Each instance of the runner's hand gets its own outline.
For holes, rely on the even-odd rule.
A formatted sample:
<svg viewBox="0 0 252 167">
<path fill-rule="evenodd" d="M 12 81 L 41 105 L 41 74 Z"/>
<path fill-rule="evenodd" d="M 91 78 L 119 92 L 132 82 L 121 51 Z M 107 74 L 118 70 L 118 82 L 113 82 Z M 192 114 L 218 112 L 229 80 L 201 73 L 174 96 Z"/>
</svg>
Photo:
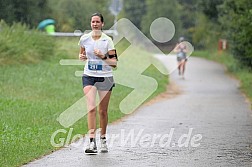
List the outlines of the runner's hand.
<svg viewBox="0 0 252 167">
<path fill-rule="evenodd" d="M 86 55 L 83 54 L 79 54 L 79 59 L 83 61 L 87 60 L 87 59 Z"/>
<path fill-rule="evenodd" d="M 94 49 L 94 53 L 97 57 L 102 58 L 104 57 L 104 54 L 98 49 Z"/>
</svg>

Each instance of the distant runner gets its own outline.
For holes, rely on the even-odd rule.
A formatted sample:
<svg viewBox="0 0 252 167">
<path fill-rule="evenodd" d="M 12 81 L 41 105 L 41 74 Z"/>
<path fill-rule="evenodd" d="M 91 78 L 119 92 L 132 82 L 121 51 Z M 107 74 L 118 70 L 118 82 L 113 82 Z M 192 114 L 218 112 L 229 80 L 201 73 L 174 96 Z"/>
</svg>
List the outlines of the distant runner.
<svg viewBox="0 0 252 167">
<path fill-rule="evenodd" d="M 177 54 L 178 68 L 178 72 L 180 76 L 181 74 L 184 79 L 185 67 L 187 61 L 187 57 L 186 52 L 187 54 L 187 49 L 185 44 L 183 44 L 184 39 L 185 41 L 184 37 L 180 37 L 179 39 L 179 43 L 176 45 L 175 49 L 174 49 Z"/>
</svg>

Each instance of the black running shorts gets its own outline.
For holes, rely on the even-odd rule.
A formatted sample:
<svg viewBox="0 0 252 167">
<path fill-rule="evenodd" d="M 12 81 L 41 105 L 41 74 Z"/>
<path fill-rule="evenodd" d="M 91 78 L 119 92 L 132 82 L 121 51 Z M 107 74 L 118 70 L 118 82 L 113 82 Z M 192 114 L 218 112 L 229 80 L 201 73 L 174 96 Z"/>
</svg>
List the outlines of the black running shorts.
<svg viewBox="0 0 252 167">
<path fill-rule="evenodd" d="M 115 85 L 113 77 L 96 77 L 85 75 L 82 76 L 83 89 L 85 86 L 89 86 L 91 85 L 96 87 L 98 89 L 96 90 L 107 91 L 112 91 L 113 87 L 115 87 Z"/>
</svg>

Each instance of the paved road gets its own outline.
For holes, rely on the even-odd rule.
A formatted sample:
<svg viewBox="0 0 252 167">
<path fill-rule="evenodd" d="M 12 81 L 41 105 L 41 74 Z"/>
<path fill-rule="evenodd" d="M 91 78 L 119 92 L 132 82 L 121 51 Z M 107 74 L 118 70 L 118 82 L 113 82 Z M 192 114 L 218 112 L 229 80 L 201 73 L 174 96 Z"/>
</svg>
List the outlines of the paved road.
<svg viewBox="0 0 252 167">
<path fill-rule="evenodd" d="M 26 165 L 30 167 L 45 166 L 66 167 L 91 166 L 99 166 L 103 167 L 108 166 L 144 166 L 172 166 L 176 167 L 181 166 L 191 167 L 204 166 L 226 166 L 230 167 L 235 166 L 252 166 L 252 112 L 249 104 L 239 90 L 239 82 L 226 75 L 224 68 L 219 64 L 198 58 L 190 58 L 188 63 L 186 76 L 185 79 L 180 78 L 176 72 L 171 75 L 172 82 L 176 84 L 179 89 L 169 90 L 170 93 L 154 103 L 148 104 L 141 107 L 133 114 L 116 123 L 110 124 L 108 128 L 110 153 L 104 154 L 100 154 L 93 156 L 88 156 L 83 154 L 82 146 L 77 147 L 73 145 Z M 165 62 L 165 57 L 159 57 Z M 178 94 L 171 98 L 174 94 Z"/>
</svg>

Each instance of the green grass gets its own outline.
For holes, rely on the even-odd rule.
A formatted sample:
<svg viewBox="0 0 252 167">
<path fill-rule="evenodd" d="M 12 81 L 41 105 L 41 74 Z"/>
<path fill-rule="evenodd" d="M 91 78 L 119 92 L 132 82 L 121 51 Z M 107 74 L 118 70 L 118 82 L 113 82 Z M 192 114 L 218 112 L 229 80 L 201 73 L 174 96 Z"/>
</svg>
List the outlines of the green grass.
<svg viewBox="0 0 252 167">
<path fill-rule="evenodd" d="M 53 54 L 54 53 L 55 43 L 53 37 L 48 36 L 36 30 L 29 30 L 26 25 L 24 25 L 20 23 L 15 23 L 11 25 L 13 26 L 9 26 L 2 20 L 0 20 L 0 55 L 1 53 L 0 60 L 0 65 L 13 64 L 19 64 L 38 63 L 42 60 L 49 60 Z"/>
<path fill-rule="evenodd" d="M 63 111 L 83 96 L 81 78 L 74 75 L 76 70 L 82 70 L 83 66 L 63 66 L 59 64 L 60 59 L 69 58 L 77 58 L 79 49 L 78 44 L 78 38 L 55 38 L 55 53 L 50 55 L 52 58 L 30 63 L 24 63 L 14 64 L 12 59 L 7 60 L 10 63 L 0 66 L 1 76 L 0 89 L 1 93 L 0 100 L 0 129 L 1 127 L 0 136 L 0 166 L 19 166 L 41 156 L 49 153 L 54 150 L 59 149 L 51 146 L 50 140 L 52 133 L 59 129 L 63 129 L 70 130 L 61 126 L 56 119 Z M 133 90 L 122 85 L 117 85 L 113 91 L 110 104 L 109 115 L 109 122 L 112 122 L 124 116 L 119 108 L 119 104 L 124 97 Z M 160 93 L 166 90 L 166 86 L 168 82 L 168 77 L 159 73 L 155 67 L 151 66 L 144 72 L 144 74 L 155 78 L 159 84 L 158 88 L 148 100 L 154 97 Z M 87 124 L 86 117 L 83 117 L 70 128 L 74 129 L 72 136 L 76 134 L 85 134 L 87 131 Z M 119 54 L 128 47 L 120 43 L 117 47 Z M 62 133 L 56 137 L 55 141 L 58 141 L 60 137 L 66 138 L 67 134 Z M 150 54 L 140 49 L 136 48 L 140 54 Z M 2 56 L 1 51 L 0 56 Z"/>
<path fill-rule="evenodd" d="M 240 81 L 240 88 L 243 93 L 246 94 L 246 95 L 251 102 L 252 102 L 252 70 L 240 64 L 238 60 L 234 59 L 232 55 L 227 52 L 223 52 L 211 51 L 203 50 L 205 51 L 195 51 L 193 52 L 193 56 L 201 57 L 218 62 L 222 64 L 224 64 L 227 69 L 228 72 Z"/>
</svg>

